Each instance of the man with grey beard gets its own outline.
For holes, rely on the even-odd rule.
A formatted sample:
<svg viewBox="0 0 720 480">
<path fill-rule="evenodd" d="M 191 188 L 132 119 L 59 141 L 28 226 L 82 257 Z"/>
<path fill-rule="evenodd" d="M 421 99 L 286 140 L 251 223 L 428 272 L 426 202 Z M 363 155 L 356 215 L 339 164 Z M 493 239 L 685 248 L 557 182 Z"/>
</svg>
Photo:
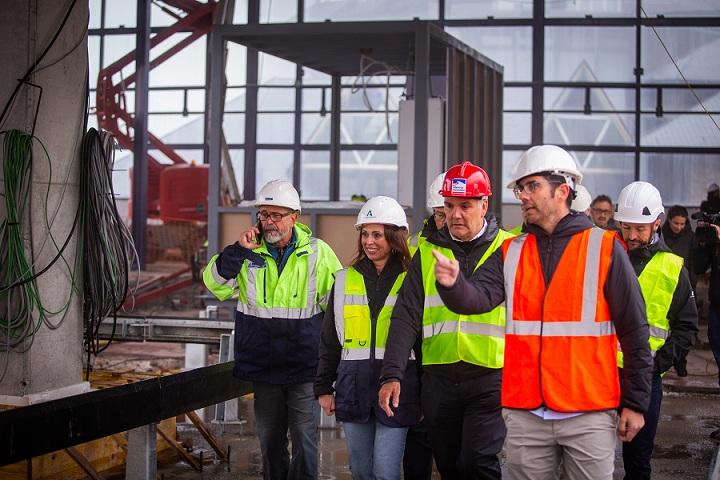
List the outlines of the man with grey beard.
<svg viewBox="0 0 720 480">
<path fill-rule="evenodd" d="M 313 393 L 313 382 L 318 363 L 318 349 L 322 320 L 336 272 L 342 267 L 331 248 L 321 240 L 312 237 L 310 229 L 298 221 L 301 208 L 298 192 L 287 181 L 273 180 L 260 189 L 256 202 L 258 223 L 241 234 L 239 240 L 212 258 L 204 272 L 204 284 L 221 301 L 237 297 L 238 302 L 235 321 L 234 376 L 253 382 L 256 424 L 263 460 L 263 478 L 277 480 L 317 478 L 317 431 L 319 419 L 319 406 Z M 292 442 L 292 456 L 288 456 L 288 429 Z"/>
</svg>

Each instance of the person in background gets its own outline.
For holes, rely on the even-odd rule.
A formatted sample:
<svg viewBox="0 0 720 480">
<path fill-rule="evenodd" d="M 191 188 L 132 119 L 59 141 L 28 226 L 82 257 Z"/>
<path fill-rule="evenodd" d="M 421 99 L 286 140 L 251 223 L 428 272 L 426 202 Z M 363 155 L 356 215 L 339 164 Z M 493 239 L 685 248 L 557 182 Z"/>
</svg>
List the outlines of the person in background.
<svg viewBox="0 0 720 480">
<path fill-rule="evenodd" d="M 239 298 L 235 315 L 234 376 L 253 383 L 255 419 L 262 457 L 264 479 L 279 480 L 317 478 L 317 433 L 320 414 L 313 390 L 313 382 L 318 363 L 318 346 L 323 315 L 336 271 L 342 267 L 332 249 L 321 240 L 311 236 L 310 228 L 298 222 L 301 207 L 298 193 L 291 183 L 274 179 L 260 189 L 256 201 L 258 223 L 241 234 L 238 242 L 228 246 L 218 255 L 213 256 L 203 274 L 204 285 L 221 301 Z M 292 457 L 288 457 L 288 429 L 292 443 Z"/>
<path fill-rule="evenodd" d="M 685 267 L 687 270 L 693 291 L 695 290 L 697 279 L 693 269 L 693 253 L 696 248 L 696 242 L 694 233 L 691 228 L 688 211 L 684 206 L 676 205 L 669 208 L 666 219 L 661 230 L 661 235 L 666 245 L 677 255 L 683 258 Z"/>
<path fill-rule="evenodd" d="M 596 197 L 591 204 L 591 219 L 596 226 L 606 230 L 611 230 L 616 231 L 617 227 L 614 222 L 613 215 L 614 210 L 612 201 L 609 196 L 603 194 Z"/>
<path fill-rule="evenodd" d="M 708 185 L 707 192 L 707 197 L 705 201 L 701 202 L 700 210 L 707 213 L 720 213 L 720 186 L 716 183 L 713 182 Z"/>
<path fill-rule="evenodd" d="M 708 339 L 719 371 L 718 378 L 718 382 L 720 386 L 720 226 L 703 222 L 705 227 L 711 234 L 698 239 L 698 243 L 694 258 L 694 264 L 695 272 L 699 275 L 704 273 L 710 268 L 710 276 L 708 294 L 709 299 L 708 320 Z M 716 438 L 720 439 L 720 429 L 716 434 Z"/>
<path fill-rule="evenodd" d="M 430 235 L 444 227 L 446 223 L 446 219 L 444 209 L 444 199 L 439 193 L 442 187 L 443 178 L 445 174 L 441 172 L 433 181 L 428 188 L 426 204 L 431 213 L 423 222 L 423 228 L 409 239 L 409 243 L 411 255 L 414 254 L 417 249 Z"/>
<path fill-rule="evenodd" d="M 585 213 L 589 217 L 591 217 L 591 209 L 592 197 L 589 191 L 582 185 L 577 185 L 576 188 L 575 197 L 572 201 L 571 205 L 571 209 L 581 213 Z"/>
<path fill-rule="evenodd" d="M 649 345 L 654 357 L 654 365 L 649 409 L 644 414 L 645 425 L 631 441 L 623 443 L 623 458 L 626 480 L 651 479 L 651 460 L 662 401 L 662 375 L 674 365 L 678 365 L 679 360 L 685 361 L 688 351 L 695 345 L 698 329 L 698 315 L 695 299 L 683 258 L 673 253 L 658 234 L 661 224 L 660 217 L 664 211 L 660 192 L 648 182 L 633 182 L 620 191 L 615 219 L 619 222 L 621 235 L 628 246 L 628 255 L 638 278 L 645 303 L 650 332 Z M 623 368 L 623 352 L 618 351 L 618 367 Z"/>
<path fill-rule="evenodd" d="M 410 255 L 407 244 L 408 224 L 404 210 L 393 198 L 378 195 L 367 201 L 358 214 L 356 227 L 359 231 L 357 254 L 350 267 L 337 273 L 332 296 L 324 317 L 320 345 L 320 359 L 313 389 L 325 414 L 329 416 L 334 413 L 337 420 L 343 422 L 352 476 L 354 480 L 399 479 L 407 429 L 420 420 L 419 381 L 414 355 L 410 354 L 403 382 L 403 397 L 393 416 L 387 416 L 377 404 L 380 370 L 384 355 L 392 310 L 410 262 Z"/>
</svg>

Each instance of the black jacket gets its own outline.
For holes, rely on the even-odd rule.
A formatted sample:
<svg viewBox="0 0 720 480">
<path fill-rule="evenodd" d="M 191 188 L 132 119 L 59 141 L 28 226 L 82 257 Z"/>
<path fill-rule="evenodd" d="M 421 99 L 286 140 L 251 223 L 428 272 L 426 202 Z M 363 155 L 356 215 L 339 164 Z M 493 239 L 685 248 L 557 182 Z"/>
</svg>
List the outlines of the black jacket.
<svg viewBox="0 0 720 480">
<path fill-rule="evenodd" d="M 616 241 L 613 249 L 610 267 L 604 290 L 619 342 L 624 353 L 624 367 L 621 382 L 621 395 L 620 406 L 644 413 L 648 408 L 653 362 L 648 343 L 649 333 L 644 302 L 637 279 L 628 257 L 620 243 Z M 447 306 L 460 313 L 467 314 L 490 311 L 505 301 L 504 277 L 502 252 L 499 248 L 467 281 L 466 274 L 460 276 L 454 286 L 447 289 L 438 284 L 439 293 Z M 536 236 L 542 271 L 546 285 L 550 282 L 565 248 L 573 235 L 593 226 L 591 220 L 582 213 L 572 212 L 559 222 L 553 233 L 549 235 L 535 224 L 526 225 L 527 232 Z"/>
<path fill-rule="evenodd" d="M 699 239 L 693 260 L 695 272 L 699 275 L 704 273 L 710 268 L 710 277 L 708 294 L 710 303 L 715 309 L 720 308 L 720 238 L 718 240 L 713 229 L 712 231 L 713 237 L 716 237 L 714 240 L 709 236 L 701 241 Z"/>
<path fill-rule="evenodd" d="M 672 252 L 684 259 L 684 265 L 687 270 L 691 285 L 695 290 L 696 278 L 693 267 L 693 254 L 697 247 L 695 236 L 688 221 L 685 225 L 684 229 L 679 233 L 675 233 L 670 227 L 667 220 L 661 228 L 661 234 L 665 244 Z"/>
<path fill-rule="evenodd" d="M 379 422 L 392 427 L 411 426 L 419 422 L 420 415 L 419 384 L 419 373 L 415 361 L 408 362 L 406 374 L 401 391 L 400 404 L 393 417 L 387 417 L 378 404 L 378 397 L 381 360 L 341 362 L 342 347 L 338 339 L 335 324 L 333 287 L 323 321 L 320 342 L 318 368 L 314 383 L 314 392 L 317 397 L 326 394 L 335 394 L 335 414 L 338 421 L 366 423 L 372 414 Z M 377 318 L 396 279 L 404 271 L 400 262 L 394 254 L 379 275 L 373 263 L 366 258 L 359 262 L 354 268 L 362 274 L 368 299 L 372 325 L 371 350 L 375 348 Z M 419 352 L 419 344 L 416 348 L 416 359 Z"/>
<path fill-rule="evenodd" d="M 654 361 L 655 372 L 661 374 L 673 366 L 675 360 L 684 359 L 689 351 L 695 344 L 698 332 L 698 314 L 693 291 L 689 279 L 687 270 L 683 267 L 667 316 L 670 328 L 669 336 L 663 346 L 656 354 Z M 655 241 L 644 247 L 629 251 L 629 256 L 635 272 L 639 276 L 653 256 L 659 251 L 672 253 L 672 251 L 660 237 Z"/>
<path fill-rule="evenodd" d="M 392 379 L 403 380 L 408 353 L 417 340 L 422 338 L 422 324 L 425 296 L 422 275 L 421 253 L 419 250 L 413 257 L 412 262 L 394 308 L 381 375 L 383 382 Z M 496 236 L 499 230 L 496 218 L 491 215 L 486 215 L 487 229 L 482 236 L 472 242 L 455 242 L 446 227 L 430 235 L 426 240 L 436 245 L 451 249 L 466 275 L 470 275 L 478 262 Z M 423 365 L 424 373 L 443 376 L 459 382 L 483 375 L 501 374 L 501 369 L 491 369 L 463 362 L 457 362 L 452 364 L 438 365 Z"/>
</svg>

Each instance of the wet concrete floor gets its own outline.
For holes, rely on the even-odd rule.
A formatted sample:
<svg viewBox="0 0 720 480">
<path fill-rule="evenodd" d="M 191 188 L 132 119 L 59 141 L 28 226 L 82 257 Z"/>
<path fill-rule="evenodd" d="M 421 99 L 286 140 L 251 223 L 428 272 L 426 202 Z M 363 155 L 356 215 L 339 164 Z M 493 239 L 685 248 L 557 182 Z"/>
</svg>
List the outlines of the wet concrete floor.
<svg viewBox="0 0 720 480">
<path fill-rule="evenodd" d="M 720 427 L 720 395 L 666 392 L 663 400 L 661 421 L 659 426 L 655 452 L 652 459 L 653 479 L 664 480 L 694 480 L 707 479 L 710 466 L 716 454 L 718 444 L 710 439 L 710 433 Z M 229 464 L 211 463 L 204 466 L 203 472 L 196 472 L 182 462 L 161 465 L 158 470 L 159 477 L 166 479 L 262 479 L 261 462 L 258 442 L 254 434 L 251 399 L 242 399 L 240 407 L 248 422 L 241 425 L 212 425 L 213 430 L 217 433 L 221 444 L 231 446 L 231 460 Z M 319 470 L 321 479 L 351 479 L 345 443 L 340 427 L 333 429 L 321 429 L 320 438 Z M 178 427 L 178 440 L 191 444 L 195 454 L 201 450 L 206 458 L 213 458 L 213 453 L 193 427 L 183 427 L 181 423 Z M 616 457 L 615 479 L 623 478 L 622 461 L 619 446 Z M 434 478 L 441 478 L 435 473 Z"/>
</svg>

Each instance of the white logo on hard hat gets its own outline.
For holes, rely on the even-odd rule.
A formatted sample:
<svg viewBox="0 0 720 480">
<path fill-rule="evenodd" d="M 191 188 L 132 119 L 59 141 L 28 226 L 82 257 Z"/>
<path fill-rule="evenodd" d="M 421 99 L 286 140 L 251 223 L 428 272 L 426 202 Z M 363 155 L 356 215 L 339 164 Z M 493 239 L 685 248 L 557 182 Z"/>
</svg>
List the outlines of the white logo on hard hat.
<svg viewBox="0 0 720 480">
<path fill-rule="evenodd" d="M 466 179 L 460 178 L 453 178 L 451 184 L 451 191 L 454 193 L 466 193 Z"/>
</svg>

